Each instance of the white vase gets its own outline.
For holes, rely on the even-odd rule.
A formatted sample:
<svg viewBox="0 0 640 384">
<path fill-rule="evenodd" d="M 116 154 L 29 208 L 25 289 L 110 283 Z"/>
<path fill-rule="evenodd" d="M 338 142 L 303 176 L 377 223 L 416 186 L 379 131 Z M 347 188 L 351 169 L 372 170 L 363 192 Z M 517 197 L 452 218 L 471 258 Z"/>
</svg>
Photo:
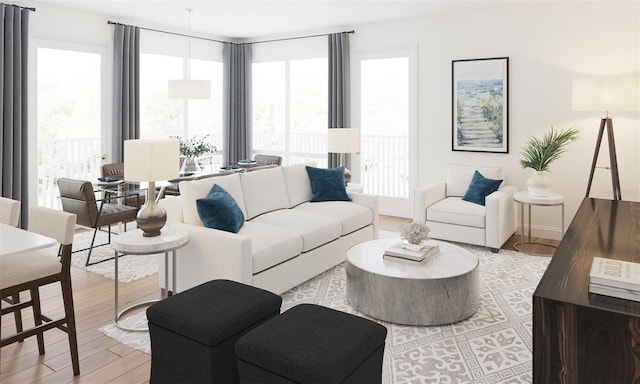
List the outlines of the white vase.
<svg viewBox="0 0 640 384">
<path fill-rule="evenodd" d="M 535 171 L 534 174 L 529 177 L 527 181 L 527 186 L 529 194 L 533 196 L 543 197 L 551 195 L 552 181 L 547 171 Z"/>
</svg>

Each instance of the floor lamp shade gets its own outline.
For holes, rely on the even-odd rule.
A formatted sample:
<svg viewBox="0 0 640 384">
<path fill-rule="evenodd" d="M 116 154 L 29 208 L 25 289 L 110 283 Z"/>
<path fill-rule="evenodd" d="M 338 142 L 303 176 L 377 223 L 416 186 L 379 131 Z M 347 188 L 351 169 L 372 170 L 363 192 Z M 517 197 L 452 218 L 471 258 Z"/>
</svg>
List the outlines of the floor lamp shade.
<svg viewBox="0 0 640 384">
<path fill-rule="evenodd" d="M 579 79 L 573 80 L 572 93 L 572 105 L 574 111 L 589 111 L 606 113 L 601 119 L 586 192 L 586 196 L 589 196 L 596 168 L 606 168 L 611 170 L 613 200 L 622 200 L 613 126 L 613 121 L 609 114 L 610 111 L 640 111 L 639 88 L 639 76 L 612 76 L 610 77 L 602 77 Z M 610 167 L 598 167 L 597 162 L 601 144 L 606 131 L 608 142 Z"/>
<path fill-rule="evenodd" d="M 209 99 L 211 96 L 211 83 L 207 80 L 168 80 L 168 98 L 173 99 Z"/>
<path fill-rule="evenodd" d="M 629 76 L 613 76 L 611 77 L 601 77 L 577 79 L 573 81 L 572 94 L 573 111 L 594 111 L 598 112 L 617 111 L 636 111 L 640 110 L 639 89 L 639 77 Z"/>
<path fill-rule="evenodd" d="M 148 182 L 146 204 L 138 211 L 137 218 L 138 228 L 143 231 L 143 236 L 148 237 L 160 235 L 160 231 L 166 222 L 166 211 L 155 203 L 155 181 L 165 180 L 175 178 L 179 171 L 179 144 L 177 139 L 141 139 L 139 140 L 125 140 L 124 145 L 124 180 L 132 182 Z"/>
<path fill-rule="evenodd" d="M 328 130 L 328 152 L 335 153 L 356 153 L 360 151 L 360 130 L 355 128 L 333 128 Z"/>
</svg>

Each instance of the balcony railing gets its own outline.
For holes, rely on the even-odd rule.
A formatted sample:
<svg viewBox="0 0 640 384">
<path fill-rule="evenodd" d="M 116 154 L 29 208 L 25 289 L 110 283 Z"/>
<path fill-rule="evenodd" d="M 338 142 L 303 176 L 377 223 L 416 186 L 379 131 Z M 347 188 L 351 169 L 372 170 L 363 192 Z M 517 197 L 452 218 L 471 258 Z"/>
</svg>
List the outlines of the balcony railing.
<svg viewBox="0 0 640 384">
<path fill-rule="evenodd" d="M 57 177 L 67 177 L 80 179 L 93 180 L 100 176 L 101 170 L 100 144 L 99 139 L 62 139 L 38 142 L 38 204 L 47 207 L 60 208 L 59 193 L 56 183 Z M 364 192 L 384 196 L 407 198 L 409 194 L 408 138 L 399 136 L 365 135 L 362 139 L 361 166 L 360 174 Z M 290 165 L 314 160 L 318 167 L 327 167 L 327 154 L 321 150 L 327 146 L 326 135 L 318 134 L 295 134 L 290 136 L 289 148 L 285 148 L 285 139 L 283 135 L 272 134 L 254 135 L 254 152 L 283 156 L 283 164 Z M 222 165 L 222 154 L 218 153 L 201 159 L 207 164 Z"/>
</svg>

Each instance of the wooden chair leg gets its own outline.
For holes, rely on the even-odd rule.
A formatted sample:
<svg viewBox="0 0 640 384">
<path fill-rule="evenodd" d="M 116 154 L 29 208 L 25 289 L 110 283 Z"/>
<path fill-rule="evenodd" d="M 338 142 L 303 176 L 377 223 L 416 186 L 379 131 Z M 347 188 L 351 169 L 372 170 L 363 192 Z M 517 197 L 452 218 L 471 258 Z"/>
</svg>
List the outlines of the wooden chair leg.
<svg viewBox="0 0 640 384">
<path fill-rule="evenodd" d="M 23 331 L 23 325 L 22 321 L 21 310 L 18 310 L 14 312 L 15 323 L 16 325 L 16 332 L 19 333 Z M 12 295 L 12 303 L 15 304 L 20 303 L 20 293 L 17 293 Z M 25 338 L 21 338 L 19 342 L 23 342 Z"/>
<path fill-rule="evenodd" d="M 80 375 L 79 363 L 79 359 L 76 328 L 71 281 L 70 276 L 63 276 L 61 283 L 64 306 L 67 323 L 67 328 L 72 365 L 74 376 Z"/>
<path fill-rule="evenodd" d="M 31 287 L 30 290 L 34 320 L 35 327 L 42 324 L 42 317 L 39 292 L 39 287 Z M 37 339 L 39 354 L 42 355 L 45 353 L 44 340 L 43 333 L 42 331 L 36 334 Z"/>
</svg>

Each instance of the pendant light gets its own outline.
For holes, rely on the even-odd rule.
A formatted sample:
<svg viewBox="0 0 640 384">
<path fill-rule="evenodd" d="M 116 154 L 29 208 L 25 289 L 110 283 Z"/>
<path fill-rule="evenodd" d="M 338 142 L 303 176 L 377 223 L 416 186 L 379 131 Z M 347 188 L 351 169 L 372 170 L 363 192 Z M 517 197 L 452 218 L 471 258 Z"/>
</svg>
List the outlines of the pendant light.
<svg viewBox="0 0 640 384">
<path fill-rule="evenodd" d="M 168 81 L 168 99 L 209 99 L 211 94 L 211 85 L 209 80 L 191 80 L 191 13 L 192 9 L 187 9 L 189 19 L 188 56 L 187 79 L 171 80 Z"/>
</svg>

